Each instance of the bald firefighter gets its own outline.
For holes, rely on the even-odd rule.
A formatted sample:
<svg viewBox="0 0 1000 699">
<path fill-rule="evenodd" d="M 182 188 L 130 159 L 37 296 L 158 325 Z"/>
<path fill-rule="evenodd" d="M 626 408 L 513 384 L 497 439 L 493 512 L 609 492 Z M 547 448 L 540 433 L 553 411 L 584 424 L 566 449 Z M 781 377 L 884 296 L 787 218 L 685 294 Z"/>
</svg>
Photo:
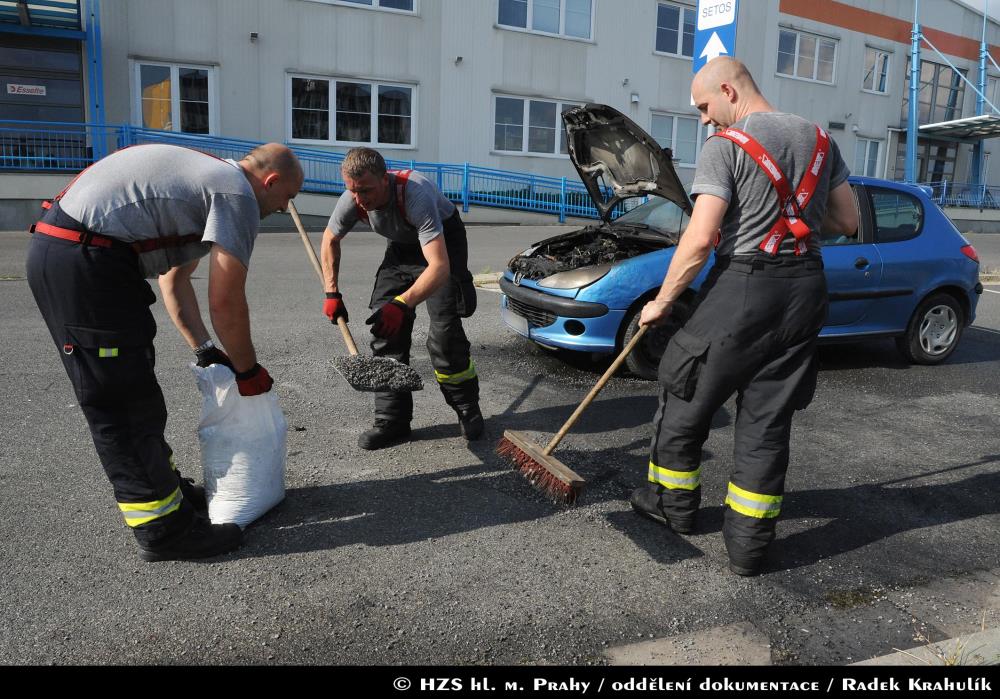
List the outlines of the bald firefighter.
<svg viewBox="0 0 1000 699">
<path fill-rule="evenodd" d="M 249 397 L 270 391 L 273 381 L 259 361 L 252 341 L 245 287 L 250 258 L 261 218 L 285 208 L 302 186 L 303 172 L 293 152 L 278 143 L 258 147 L 237 163 L 174 145 L 129 146 L 99 161 L 79 175 L 46 209 L 34 227 L 27 262 L 28 282 L 72 384 L 121 513 L 137 540 L 140 558 L 146 561 L 199 559 L 228 552 L 240 546 L 243 533 L 236 524 L 213 525 L 209 520 L 204 489 L 181 477 L 163 433 L 168 413 L 154 371 L 155 322 L 149 307 L 157 299 L 146 279 L 158 277 L 164 305 L 202 367 L 219 362 L 234 370 L 240 396 Z M 212 325 L 223 348 L 216 348 L 202 319 L 191 278 L 201 257 L 209 257 L 208 299 Z"/>
<path fill-rule="evenodd" d="M 630 500 L 635 510 L 683 534 L 694 532 L 701 495 L 700 479 L 702 451 L 715 412 L 736 392 L 737 400 L 733 470 L 729 479 L 723 532 L 731 571 L 741 576 L 761 573 L 782 505 L 792 416 L 811 402 L 817 379 L 816 340 L 827 314 L 827 293 L 818 233 L 821 228 L 854 236 L 859 222 L 846 166 L 836 145 L 822 129 L 795 115 L 779 112 L 764 98 L 743 63 L 724 56 L 707 63 L 694 77 L 691 92 L 703 122 L 720 129 L 702 148 L 692 188 L 696 205 L 657 296 L 642 309 L 641 324 L 662 325 L 675 303 L 715 251 L 715 264 L 698 295 L 693 314 L 667 345 L 659 370 L 661 394 L 654 421 L 647 484 L 635 490 Z"/>
</svg>

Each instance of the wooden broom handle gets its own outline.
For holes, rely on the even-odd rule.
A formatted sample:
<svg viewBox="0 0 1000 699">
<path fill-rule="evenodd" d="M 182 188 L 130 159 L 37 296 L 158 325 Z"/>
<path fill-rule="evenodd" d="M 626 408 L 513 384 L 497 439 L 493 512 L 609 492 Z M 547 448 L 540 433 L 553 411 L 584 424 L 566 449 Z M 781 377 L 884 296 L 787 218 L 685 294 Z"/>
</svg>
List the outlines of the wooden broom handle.
<svg viewBox="0 0 1000 699">
<path fill-rule="evenodd" d="M 288 210 L 294 222 L 300 236 L 306 249 L 307 253 L 318 276 L 322 287 L 324 286 L 324 280 L 320 262 L 316 254 L 311 241 L 306 233 L 296 208 L 293 202 L 289 200 L 288 205 Z M 342 334 L 349 353 L 353 356 L 357 356 L 358 352 L 357 347 L 354 341 L 347 324 L 342 315 L 337 318 L 337 324 Z"/>
<path fill-rule="evenodd" d="M 544 449 L 543 454 L 549 456 L 584 411 L 596 397 L 630 353 L 645 333 L 649 326 L 642 325 L 630 341 L 602 376 L 566 422 Z"/>
</svg>

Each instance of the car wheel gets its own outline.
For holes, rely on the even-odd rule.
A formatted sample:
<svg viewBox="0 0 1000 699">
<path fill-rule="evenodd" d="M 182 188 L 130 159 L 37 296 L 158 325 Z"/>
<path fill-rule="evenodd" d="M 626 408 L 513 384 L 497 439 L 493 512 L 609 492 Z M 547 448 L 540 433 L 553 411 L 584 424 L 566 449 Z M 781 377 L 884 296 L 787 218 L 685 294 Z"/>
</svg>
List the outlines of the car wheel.
<svg viewBox="0 0 1000 699">
<path fill-rule="evenodd" d="M 625 360 L 625 365 L 630 372 L 643 379 L 654 380 L 658 378 L 659 362 L 668 343 L 676 331 L 689 317 L 691 310 L 690 303 L 682 299 L 675 303 L 670 316 L 664 325 L 650 328 L 641 340 Z M 622 347 L 626 346 L 639 330 L 639 321 L 644 303 L 640 303 L 627 318 L 625 332 L 622 338 Z"/>
<path fill-rule="evenodd" d="M 952 295 L 944 293 L 938 293 L 930 296 L 920 303 L 911 318 L 904 335 L 896 339 L 897 348 L 911 363 L 929 365 L 941 363 L 954 351 L 960 339 L 964 325 L 964 313 L 960 304 Z"/>
</svg>

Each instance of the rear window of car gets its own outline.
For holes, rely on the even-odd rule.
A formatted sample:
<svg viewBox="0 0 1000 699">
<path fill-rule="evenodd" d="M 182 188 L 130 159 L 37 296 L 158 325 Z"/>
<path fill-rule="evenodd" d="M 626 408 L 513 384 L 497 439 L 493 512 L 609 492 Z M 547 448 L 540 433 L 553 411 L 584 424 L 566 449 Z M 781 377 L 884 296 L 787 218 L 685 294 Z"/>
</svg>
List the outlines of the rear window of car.
<svg viewBox="0 0 1000 699">
<path fill-rule="evenodd" d="M 918 197 L 899 191 L 869 187 L 875 222 L 875 243 L 899 242 L 914 238 L 920 233 L 923 219 L 923 207 Z"/>
</svg>

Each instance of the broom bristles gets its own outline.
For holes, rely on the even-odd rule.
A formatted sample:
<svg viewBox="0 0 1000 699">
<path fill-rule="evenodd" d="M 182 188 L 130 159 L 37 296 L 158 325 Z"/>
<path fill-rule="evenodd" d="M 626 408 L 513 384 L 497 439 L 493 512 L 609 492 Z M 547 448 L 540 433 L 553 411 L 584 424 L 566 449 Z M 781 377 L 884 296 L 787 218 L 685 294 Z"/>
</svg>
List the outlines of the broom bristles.
<svg viewBox="0 0 1000 699">
<path fill-rule="evenodd" d="M 579 489 L 555 476 L 544 466 L 506 437 L 501 437 L 495 450 L 498 455 L 509 459 L 519 471 L 532 485 L 540 490 L 557 503 L 568 504 L 574 504 L 579 494 Z"/>
</svg>

